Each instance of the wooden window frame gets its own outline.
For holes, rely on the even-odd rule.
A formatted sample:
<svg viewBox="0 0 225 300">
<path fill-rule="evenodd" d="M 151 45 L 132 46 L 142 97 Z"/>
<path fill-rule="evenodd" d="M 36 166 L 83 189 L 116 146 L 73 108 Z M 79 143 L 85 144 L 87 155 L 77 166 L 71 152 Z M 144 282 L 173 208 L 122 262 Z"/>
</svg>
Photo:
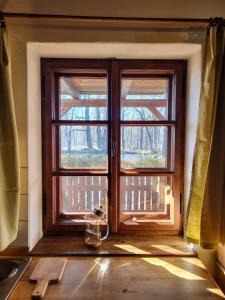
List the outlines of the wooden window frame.
<svg viewBox="0 0 225 300">
<path fill-rule="evenodd" d="M 43 220 L 44 234 L 69 234 L 75 231 L 84 231 L 84 223 L 74 225 L 70 217 L 61 215 L 59 201 L 56 201 L 56 195 L 59 194 L 59 175 L 75 175 L 108 176 L 109 183 L 108 188 L 109 199 L 108 208 L 110 229 L 113 234 L 117 232 L 124 233 L 133 232 L 142 234 L 171 234 L 176 235 L 182 233 L 182 222 L 183 206 L 182 202 L 183 188 L 184 156 L 185 112 L 185 101 L 186 71 L 187 65 L 185 60 L 161 60 L 91 59 L 69 59 L 41 58 L 41 65 L 42 87 L 42 123 L 43 189 Z M 120 221 L 120 175 L 133 176 L 147 176 L 164 175 L 173 176 L 174 184 L 175 211 L 173 224 L 158 224 L 153 222 L 139 226 L 127 225 Z M 75 74 L 77 69 L 84 70 L 94 69 L 100 77 L 104 69 L 108 75 L 108 121 L 61 121 L 56 113 L 59 112 L 58 85 L 58 80 L 59 76 L 71 76 Z M 173 159 L 174 165 L 164 169 L 137 169 L 127 170 L 120 169 L 120 124 L 131 126 L 150 125 L 148 126 L 164 125 L 174 129 L 174 149 L 170 144 L 167 150 L 171 149 L 171 153 L 170 158 L 173 152 L 175 156 Z M 62 124 L 77 125 L 104 125 L 108 126 L 108 173 L 101 170 L 82 169 L 72 170 L 63 170 L 59 168 L 59 161 L 54 159 L 59 156 L 58 149 L 54 144 L 55 139 L 59 144 L 58 131 L 51 128 L 58 128 Z M 120 121 L 120 95 L 121 73 L 124 77 L 144 77 L 148 78 L 153 77 L 163 77 L 168 76 L 170 85 L 169 91 L 173 93 L 169 95 L 170 106 L 173 111 L 168 111 L 168 119 L 160 121 Z M 116 156 L 111 156 L 112 140 L 116 145 Z M 52 189 L 54 184 L 56 185 L 56 190 Z M 134 75 L 129 71 L 133 69 Z"/>
</svg>

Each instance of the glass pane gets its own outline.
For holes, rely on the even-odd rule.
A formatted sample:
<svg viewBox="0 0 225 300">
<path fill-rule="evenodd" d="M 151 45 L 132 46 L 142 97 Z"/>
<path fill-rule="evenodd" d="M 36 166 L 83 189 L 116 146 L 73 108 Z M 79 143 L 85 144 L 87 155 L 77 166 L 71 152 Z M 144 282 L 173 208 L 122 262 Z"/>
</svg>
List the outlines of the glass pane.
<svg viewBox="0 0 225 300">
<path fill-rule="evenodd" d="M 108 200 L 107 195 L 108 189 L 107 176 L 64 176 L 60 177 L 61 197 L 61 211 L 65 213 L 80 212 L 80 213 L 85 212 L 92 212 L 94 208 L 99 208 L 102 204 L 104 212 L 107 213 L 107 204 Z"/>
<path fill-rule="evenodd" d="M 79 77 L 60 77 L 60 119 L 65 120 L 107 120 L 107 78 Z"/>
<path fill-rule="evenodd" d="M 166 120 L 168 117 L 168 79 L 122 79 L 121 88 L 121 120 Z"/>
<path fill-rule="evenodd" d="M 108 141 L 107 136 L 108 135 L 107 130 L 108 130 L 107 126 L 60 126 L 60 138 L 61 146 L 60 144 L 61 154 L 61 168 L 103 168 L 107 169 L 108 165 L 108 155 L 107 151 L 108 147 L 107 145 Z"/>
<path fill-rule="evenodd" d="M 127 222 L 143 222 L 150 221 L 156 219 L 163 221 L 164 220 L 173 220 L 173 208 L 174 200 L 172 190 L 172 177 L 162 176 L 123 176 L 120 180 L 120 204 L 122 215 L 122 221 Z"/>
<path fill-rule="evenodd" d="M 121 168 L 167 168 L 167 134 L 168 128 L 165 126 L 121 126 Z"/>
</svg>

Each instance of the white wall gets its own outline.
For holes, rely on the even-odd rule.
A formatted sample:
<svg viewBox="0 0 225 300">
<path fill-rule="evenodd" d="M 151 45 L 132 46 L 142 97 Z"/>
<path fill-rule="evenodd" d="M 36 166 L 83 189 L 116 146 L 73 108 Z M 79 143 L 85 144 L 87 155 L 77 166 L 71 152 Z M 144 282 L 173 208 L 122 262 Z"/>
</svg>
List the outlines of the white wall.
<svg viewBox="0 0 225 300">
<path fill-rule="evenodd" d="M 187 86 L 187 94 L 186 98 L 187 103 L 186 108 L 186 126 L 185 130 L 186 134 L 185 141 L 185 157 L 184 174 L 185 172 L 184 181 L 185 203 L 187 207 L 191 180 L 192 167 L 193 155 L 195 144 L 197 124 L 198 122 L 198 116 L 199 102 L 201 82 L 202 57 L 202 52 L 198 51 L 189 58 L 188 63 Z"/>
<path fill-rule="evenodd" d="M 36 49 L 28 47 L 27 56 L 27 91 L 28 95 L 27 108 L 28 132 L 28 217 L 28 245 L 31 250 L 34 247 L 36 243 L 43 235 L 42 226 L 42 155 L 41 132 L 41 86 L 40 63 L 40 54 L 34 50 Z"/>
</svg>

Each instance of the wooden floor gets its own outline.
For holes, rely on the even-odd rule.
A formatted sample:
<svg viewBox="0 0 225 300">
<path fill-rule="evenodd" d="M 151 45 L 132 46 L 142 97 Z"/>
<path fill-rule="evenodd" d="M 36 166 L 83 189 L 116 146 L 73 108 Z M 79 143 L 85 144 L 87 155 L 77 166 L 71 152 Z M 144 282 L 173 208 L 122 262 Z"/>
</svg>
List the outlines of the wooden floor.
<svg viewBox="0 0 225 300">
<path fill-rule="evenodd" d="M 224 296 L 210 277 L 199 259 L 191 257 L 130 257 L 69 257 L 61 283 L 50 285 L 46 293 L 45 300 L 62 300 L 66 299 L 87 300 L 143 300 L 151 299 L 156 300 L 193 300 L 224 299 Z M 31 300 L 31 294 L 35 285 L 29 282 L 29 277 L 34 267 L 37 262 L 37 258 L 33 258 L 33 260 L 9 299 L 12 300 Z"/>
<path fill-rule="evenodd" d="M 42 238 L 35 248 L 31 251 L 31 255 L 35 256 L 39 255 L 48 256 L 61 256 L 59 255 L 67 256 L 74 255 L 103 256 L 126 255 L 126 256 L 133 255 L 150 257 L 153 256 L 195 256 L 190 245 L 185 242 L 181 236 L 153 236 L 149 237 L 145 236 L 138 236 L 112 235 L 107 240 L 103 241 L 101 247 L 97 249 L 87 248 L 84 243 L 84 236 L 78 236 L 74 237 L 68 236 L 61 236 L 57 237 L 51 236 Z"/>
</svg>

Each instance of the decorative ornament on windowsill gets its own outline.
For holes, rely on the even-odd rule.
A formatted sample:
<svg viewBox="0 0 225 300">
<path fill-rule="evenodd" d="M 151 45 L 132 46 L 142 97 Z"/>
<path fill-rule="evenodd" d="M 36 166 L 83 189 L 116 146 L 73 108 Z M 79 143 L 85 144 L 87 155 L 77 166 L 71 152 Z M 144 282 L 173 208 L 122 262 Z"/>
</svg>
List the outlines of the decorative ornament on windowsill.
<svg viewBox="0 0 225 300">
<path fill-rule="evenodd" d="M 105 240 L 108 236 L 109 232 L 109 225 L 108 223 L 106 214 L 102 211 L 102 207 L 101 205 L 99 209 L 95 208 L 94 209 L 92 214 L 87 214 L 85 217 L 85 244 L 90 247 L 94 248 L 98 248 L 101 244 L 101 241 Z M 101 225 L 104 225 L 105 223 L 107 227 L 106 234 L 102 237 L 101 229 Z"/>
</svg>

